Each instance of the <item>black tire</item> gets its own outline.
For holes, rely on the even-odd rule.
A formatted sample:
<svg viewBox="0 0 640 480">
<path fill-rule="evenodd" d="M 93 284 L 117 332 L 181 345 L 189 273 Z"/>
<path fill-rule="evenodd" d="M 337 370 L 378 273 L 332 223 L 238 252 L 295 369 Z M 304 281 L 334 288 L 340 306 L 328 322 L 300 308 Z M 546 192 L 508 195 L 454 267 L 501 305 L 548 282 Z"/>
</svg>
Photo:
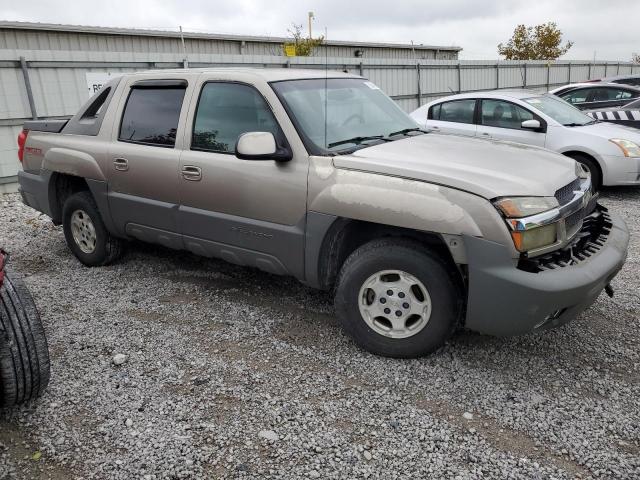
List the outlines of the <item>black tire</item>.
<svg viewBox="0 0 640 480">
<path fill-rule="evenodd" d="M 48 384 L 50 376 L 50 365 L 47 342 L 40 317 L 31 295 L 22 280 L 7 270 L 3 285 L 0 289 L 0 407 L 11 407 L 38 397 L 44 391 Z"/>
<path fill-rule="evenodd" d="M 99 266 L 103 266 L 111 263 L 121 256 L 124 248 L 124 242 L 120 239 L 111 235 L 106 228 L 93 198 L 91 194 L 85 190 L 74 194 L 67 198 L 63 207 L 63 228 L 65 237 L 67 244 L 76 257 L 85 265 L 90 267 Z M 90 252 L 84 252 L 74 238 L 71 225 L 71 217 L 77 210 L 85 213 L 90 219 L 95 231 L 95 248 Z"/>
<path fill-rule="evenodd" d="M 586 155 L 578 154 L 572 154 L 568 155 L 575 160 L 580 163 L 590 172 L 591 176 L 591 180 L 594 191 L 598 191 L 602 186 L 602 176 L 600 168 L 597 163 L 594 159 Z"/>
<path fill-rule="evenodd" d="M 350 255 L 342 266 L 337 283 L 335 295 L 335 307 L 338 318 L 346 332 L 363 348 L 372 353 L 384 356 L 400 358 L 411 358 L 426 355 L 440 348 L 453 333 L 459 325 L 463 304 L 462 293 L 456 278 L 457 272 L 429 250 L 418 243 L 410 240 L 386 238 L 372 241 L 360 247 Z M 408 273 L 424 284 L 431 299 L 431 314 L 425 326 L 418 332 L 406 338 L 390 338 L 377 332 L 366 323 L 360 311 L 360 290 L 366 280 L 375 273 L 387 270 L 397 270 Z"/>
</svg>

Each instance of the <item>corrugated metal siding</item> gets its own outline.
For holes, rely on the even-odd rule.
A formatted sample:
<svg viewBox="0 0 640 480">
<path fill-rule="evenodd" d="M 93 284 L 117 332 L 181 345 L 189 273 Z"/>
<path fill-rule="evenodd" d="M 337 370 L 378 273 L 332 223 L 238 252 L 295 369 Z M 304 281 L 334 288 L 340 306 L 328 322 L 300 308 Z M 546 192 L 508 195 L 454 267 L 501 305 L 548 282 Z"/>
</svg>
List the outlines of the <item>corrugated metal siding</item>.
<svg viewBox="0 0 640 480">
<path fill-rule="evenodd" d="M 17 137 L 21 130 L 21 126 L 0 126 L 0 180 L 0 184 L 4 183 L 1 179 L 3 178 L 16 176 L 20 166 L 17 155 Z"/>
<path fill-rule="evenodd" d="M 13 68 L 0 68 L 0 119 L 26 118 L 31 116 L 24 82 L 21 70 Z"/>
<path fill-rule="evenodd" d="M 53 50 L 80 51 L 105 51 L 159 53 L 182 52 L 182 44 L 179 37 L 171 36 L 126 35 L 103 33 L 64 32 L 40 30 L 18 30 L 7 28 L 0 28 L 0 49 Z M 238 54 L 283 56 L 282 42 L 251 41 L 216 39 L 202 39 L 185 37 L 185 48 L 188 53 L 233 55 Z M 431 59 L 436 57 L 442 59 L 457 58 L 457 52 L 443 48 L 439 50 L 384 47 L 367 47 L 330 45 L 317 48 L 313 56 L 325 56 L 325 48 L 327 56 L 344 58 L 355 57 L 356 50 L 363 50 L 364 57 L 392 59 Z"/>
</svg>

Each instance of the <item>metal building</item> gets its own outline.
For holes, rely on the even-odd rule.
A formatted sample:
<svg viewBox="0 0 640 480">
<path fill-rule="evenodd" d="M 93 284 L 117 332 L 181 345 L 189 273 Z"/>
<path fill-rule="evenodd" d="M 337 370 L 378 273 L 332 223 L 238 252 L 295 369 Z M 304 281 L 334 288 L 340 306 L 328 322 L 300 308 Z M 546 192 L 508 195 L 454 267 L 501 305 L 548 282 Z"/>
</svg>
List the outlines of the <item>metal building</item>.
<svg viewBox="0 0 640 480">
<path fill-rule="evenodd" d="M 0 49 L 18 49 L 60 51 L 97 51 L 163 53 L 178 53 L 183 51 L 181 34 L 176 31 L 167 31 L 100 27 L 0 21 Z M 314 51 L 314 56 L 379 58 L 390 59 L 429 59 L 456 60 L 461 47 L 384 43 L 374 43 L 328 40 Z M 287 38 L 213 34 L 183 32 L 186 54 L 264 55 L 275 56 L 284 55 L 283 44 L 292 40 Z"/>
</svg>

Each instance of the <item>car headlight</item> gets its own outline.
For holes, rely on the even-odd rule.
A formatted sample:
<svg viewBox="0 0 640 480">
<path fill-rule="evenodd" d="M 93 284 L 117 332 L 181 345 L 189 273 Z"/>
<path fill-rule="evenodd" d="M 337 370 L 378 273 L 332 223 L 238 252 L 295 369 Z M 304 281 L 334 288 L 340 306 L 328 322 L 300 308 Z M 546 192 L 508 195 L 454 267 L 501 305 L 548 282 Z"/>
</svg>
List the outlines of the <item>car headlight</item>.
<svg viewBox="0 0 640 480">
<path fill-rule="evenodd" d="M 640 157 L 640 147 L 636 143 L 629 140 L 621 139 L 610 139 L 609 141 L 617 145 L 622 151 L 625 157 Z"/>
<path fill-rule="evenodd" d="M 557 199 L 554 197 L 513 197 L 509 198 L 503 198 L 495 201 L 494 204 L 503 214 L 506 218 L 519 218 L 533 215 L 550 210 L 559 206 Z"/>
<path fill-rule="evenodd" d="M 557 199 L 554 197 L 512 197 L 499 199 L 493 202 L 497 209 L 502 213 L 510 227 L 510 233 L 516 249 L 521 252 L 525 252 L 537 249 L 554 244 L 557 240 L 557 226 L 555 223 L 541 226 L 530 226 L 524 230 L 519 228 L 520 223 L 518 219 L 539 214 L 553 209 L 559 206 Z"/>
</svg>

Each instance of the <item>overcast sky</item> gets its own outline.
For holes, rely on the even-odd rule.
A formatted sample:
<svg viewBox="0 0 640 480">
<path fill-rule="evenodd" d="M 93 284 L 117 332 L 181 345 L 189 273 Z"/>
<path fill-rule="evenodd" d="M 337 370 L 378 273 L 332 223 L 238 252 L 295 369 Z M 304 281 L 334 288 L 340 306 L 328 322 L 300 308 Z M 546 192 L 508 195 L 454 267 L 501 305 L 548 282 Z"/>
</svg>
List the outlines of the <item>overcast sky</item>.
<svg viewBox="0 0 640 480">
<path fill-rule="evenodd" d="M 592 59 L 594 55 L 601 60 L 630 60 L 632 52 L 640 52 L 640 36 L 637 25 L 640 14 L 640 0 L 336 0 L 181 0 L 107 0 L 98 3 L 84 0 L 66 0 L 62 2 L 40 0 L 4 1 L 0 7 L 0 19 L 120 27 L 177 29 L 179 24 L 189 31 L 257 35 L 284 36 L 292 22 L 307 25 L 307 12 L 315 11 L 314 35 L 324 33 L 326 27 L 329 39 L 350 40 L 462 46 L 461 59 L 494 59 L 498 57 L 496 47 L 499 42 L 506 42 L 518 23 L 535 24 L 555 20 L 567 38 L 576 44 L 563 59 Z"/>
</svg>

